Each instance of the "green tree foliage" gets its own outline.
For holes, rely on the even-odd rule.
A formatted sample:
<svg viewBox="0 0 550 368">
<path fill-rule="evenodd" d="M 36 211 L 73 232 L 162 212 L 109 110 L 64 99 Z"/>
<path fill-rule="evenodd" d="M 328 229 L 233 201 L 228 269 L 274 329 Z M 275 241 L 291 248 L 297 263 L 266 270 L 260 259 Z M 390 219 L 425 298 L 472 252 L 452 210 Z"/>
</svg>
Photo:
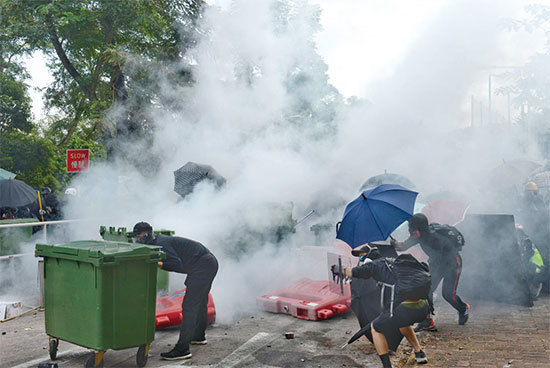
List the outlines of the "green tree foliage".
<svg viewBox="0 0 550 368">
<path fill-rule="evenodd" d="M 546 46 L 543 52 L 538 53 L 531 58 L 528 63 L 514 71 L 506 75 L 514 82 L 509 86 L 500 90 L 501 94 L 510 92 L 516 95 L 515 102 L 518 106 L 526 106 L 531 112 L 540 113 L 550 109 L 550 7 L 542 5 L 531 5 L 526 8 L 530 16 L 526 19 L 522 20 L 516 20 L 512 22 L 512 28 L 516 30 L 523 29 L 530 32 L 535 31 L 542 31 L 546 36 Z"/>
<path fill-rule="evenodd" d="M 92 161 L 106 158 L 105 143 L 116 147 L 117 142 L 130 140 L 139 136 L 152 126 L 146 112 L 151 105 L 159 101 L 154 71 L 176 63 L 188 47 L 193 46 L 197 22 L 204 4 L 202 0 L 134 0 L 128 1 L 105 0 L 0 0 L 0 167 L 17 173 L 18 177 L 37 187 L 47 185 L 51 187 L 64 186 L 71 177 L 65 171 L 66 148 L 90 148 Z M 44 93 L 45 104 L 49 111 L 48 117 L 39 126 L 31 120 L 30 103 L 23 81 L 27 76 L 22 60 L 36 52 L 44 54 L 53 80 Z M 189 70 L 175 70 L 173 82 L 191 83 Z"/>
<path fill-rule="evenodd" d="M 522 28 L 528 31 L 542 31 L 546 37 L 546 43 L 544 51 L 533 56 L 526 65 L 508 74 L 512 82 L 509 86 L 503 88 L 498 92 L 515 94 L 514 103 L 522 108 L 522 113 L 519 123 L 528 125 L 539 143 L 542 153 L 546 156 L 550 155 L 550 7 L 543 5 L 531 5 L 526 8 L 530 16 L 526 19 L 513 21 L 513 28 L 518 29 Z"/>
<path fill-rule="evenodd" d="M 56 148 L 49 139 L 40 136 L 35 130 L 27 133 L 16 131 L 2 132 L 0 135 L 0 167 L 16 173 L 17 178 L 36 188 L 48 186 L 54 189 L 58 187 L 59 183 L 55 175 L 59 171 L 56 162 L 57 155 Z"/>
<path fill-rule="evenodd" d="M 23 132 L 29 132 L 32 128 L 31 114 L 30 110 L 31 102 L 26 93 L 26 85 L 20 81 L 16 80 L 13 76 L 6 72 L 0 72 L 0 134 L 12 130 L 19 130 Z"/>
<path fill-rule="evenodd" d="M 55 81 L 46 91 L 46 105 L 59 113 L 53 128 L 58 130 L 56 136 L 64 135 L 59 143 L 66 144 L 76 132 L 84 132 L 89 138 L 96 138 L 100 132 L 104 136 L 115 135 L 123 140 L 139 134 L 147 124 L 141 111 L 145 105 L 131 105 L 133 91 L 128 86 L 138 85 L 144 74 L 140 68 L 126 69 L 129 61 L 144 68 L 162 61 L 173 61 L 182 56 L 183 46 L 191 43 L 191 30 L 199 14 L 203 2 L 199 0 L 142 0 L 124 1 L 102 0 L 93 1 L 73 0 L 0 0 L 0 12 L 10 22 L 9 38 L 16 41 L 23 49 L 40 50 L 48 57 L 48 64 Z M 105 118 L 105 112 L 111 108 L 122 106 L 114 121 L 109 125 Z"/>
</svg>

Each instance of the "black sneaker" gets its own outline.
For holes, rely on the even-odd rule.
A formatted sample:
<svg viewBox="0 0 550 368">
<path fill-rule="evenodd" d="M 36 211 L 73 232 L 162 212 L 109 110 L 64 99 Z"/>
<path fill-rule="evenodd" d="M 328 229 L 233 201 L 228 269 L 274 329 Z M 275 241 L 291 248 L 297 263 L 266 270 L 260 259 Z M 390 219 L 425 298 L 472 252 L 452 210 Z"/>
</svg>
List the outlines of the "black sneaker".
<svg viewBox="0 0 550 368">
<path fill-rule="evenodd" d="M 160 355 L 162 359 L 167 360 L 178 360 L 189 359 L 193 356 L 192 355 L 189 350 L 189 349 L 184 350 L 179 348 L 176 345 L 170 352 L 162 353 Z"/>
<path fill-rule="evenodd" d="M 415 332 L 424 331 L 422 330 L 429 331 L 437 331 L 437 328 L 434 321 L 430 318 L 428 318 L 423 321 L 417 324 L 417 325 L 414 329 Z"/>
<path fill-rule="evenodd" d="M 466 304 L 466 309 L 463 313 L 459 313 L 459 317 L 458 324 L 461 325 L 465 325 L 469 318 L 469 312 L 470 306 L 468 303 L 464 303 Z"/>
<path fill-rule="evenodd" d="M 428 361 L 426 355 L 423 351 L 423 350 L 418 351 L 420 352 L 415 352 L 415 359 L 416 363 L 421 364 L 426 364 Z"/>
<path fill-rule="evenodd" d="M 199 339 L 191 341 L 191 344 L 196 345 L 206 345 L 207 343 L 207 339 L 205 338 L 201 339 Z"/>
</svg>

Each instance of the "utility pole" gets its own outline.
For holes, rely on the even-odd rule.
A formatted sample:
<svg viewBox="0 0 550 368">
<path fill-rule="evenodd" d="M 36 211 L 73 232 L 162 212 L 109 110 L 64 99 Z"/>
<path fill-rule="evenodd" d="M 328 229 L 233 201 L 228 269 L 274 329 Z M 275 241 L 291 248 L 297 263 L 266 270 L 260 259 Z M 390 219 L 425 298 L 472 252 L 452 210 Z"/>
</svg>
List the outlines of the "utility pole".
<svg viewBox="0 0 550 368">
<path fill-rule="evenodd" d="M 492 118 L 491 101 L 491 97 L 492 93 L 491 88 L 491 79 L 492 75 L 490 73 L 489 75 L 489 106 L 488 111 L 487 118 L 489 122 L 489 124 L 491 124 L 493 119 Z"/>
<path fill-rule="evenodd" d="M 471 126 L 473 129 L 474 125 L 474 97 L 472 94 L 471 99 Z"/>
<path fill-rule="evenodd" d="M 481 101 L 480 102 L 479 104 L 480 108 L 480 126 L 484 125 L 483 124 L 483 105 Z"/>
<path fill-rule="evenodd" d="M 508 92 L 507 97 L 507 102 L 508 112 L 507 110 L 508 116 L 508 124 L 511 125 L 511 106 L 510 102 L 511 100 L 510 96 L 510 92 Z"/>
</svg>

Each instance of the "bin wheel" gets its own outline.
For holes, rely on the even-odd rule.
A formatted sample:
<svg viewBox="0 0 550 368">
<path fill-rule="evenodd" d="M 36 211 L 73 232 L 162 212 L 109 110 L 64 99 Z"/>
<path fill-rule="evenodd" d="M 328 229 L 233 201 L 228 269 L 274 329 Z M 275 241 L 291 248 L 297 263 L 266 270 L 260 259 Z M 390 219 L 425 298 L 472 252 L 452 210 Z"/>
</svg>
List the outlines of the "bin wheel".
<svg viewBox="0 0 550 368">
<path fill-rule="evenodd" d="M 104 366 L 103 353 L 104 352 L 96 352 L 98 353 L 94 353 L 90 354 L 85 363 L 85 368 L 93 368 L 98 367 L 96 368 L 101 368 Z M 101 360 L 99 362 L 96 366 L 96 357 Z"/>
<path fill-rule="evenodd" d="M 138 367 L 144 367 L 147 363 L 150 344 L 144 344 L 139 346 L 136 357 L 136 362 Z"/>
<path fill-rule="evenodd" d="M 59 341 L 58 339 L 50 338 L 49 341 L 49 353 L 51 361 L 56 359 Z"/>
</svg>

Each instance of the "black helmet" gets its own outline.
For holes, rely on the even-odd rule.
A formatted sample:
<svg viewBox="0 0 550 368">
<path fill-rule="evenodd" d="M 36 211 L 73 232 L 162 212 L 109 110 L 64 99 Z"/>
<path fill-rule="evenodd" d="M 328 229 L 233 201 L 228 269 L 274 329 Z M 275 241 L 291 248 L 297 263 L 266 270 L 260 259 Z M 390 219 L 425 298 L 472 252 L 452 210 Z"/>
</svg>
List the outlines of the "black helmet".
<svg viewBox="0 0 550 368">
<path fill-rule="evenodd" d="M 132 232 L 127 236 L 132 237 L 134 237 L 139 235 L 143 232 L 152 232 L 152 227 L 149 223 L 145 222 L 139 222 L 135 224 L 135 225 Z"/>
<path fill-rule="evenodd" d="M 428 225 L 429 223 L 427 218 L 424 214 L 420 213 L 415 213 L 408 221 L 409 227 L 409 231 L 411 232 L 418 231 L 422 233 L 423 232 L 427 232 L 428 230 Z"/>
<path fill-rule="evenodd" d="M 152 226 L 146 222 L 138 222 L 134 227 L 132 233 L 128 234 L 128 237 L 132 238 L 133 242 L 137 243 L 146 244 L 153 244 L 155 239 L 153 232 Z M 144 236 L 140 234 L 145 233 Z"/>
</svg>

